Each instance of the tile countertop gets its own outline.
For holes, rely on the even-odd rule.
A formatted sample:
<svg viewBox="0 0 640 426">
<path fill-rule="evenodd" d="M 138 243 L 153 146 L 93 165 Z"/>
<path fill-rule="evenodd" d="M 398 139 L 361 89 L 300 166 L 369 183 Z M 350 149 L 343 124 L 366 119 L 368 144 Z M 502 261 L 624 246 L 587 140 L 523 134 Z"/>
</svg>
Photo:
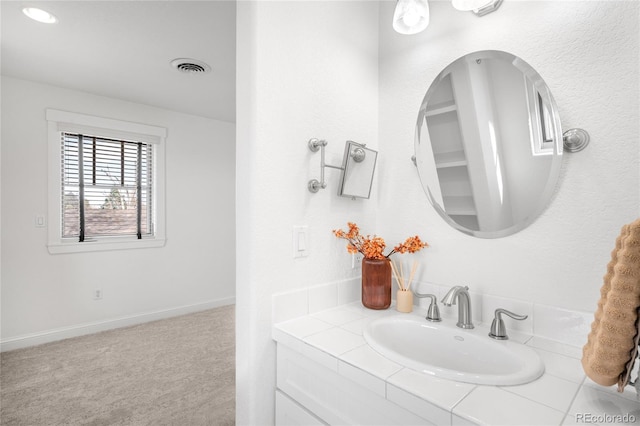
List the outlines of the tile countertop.
<svg viewBox="0 0 640 426">
<path fill-rule="evenodd" d="M 528 384 L 512 386 L 490 386 L 469 384 L 433 377 L 404 367 L 375 352 L 366 342 L 363 336 L 363 330 L 369 322 L 383 316 L 399 314 L 393 306 L 383 311 L 368 310 L 358 302 L 345 305 L 275 324 L 273 328 L 273 340 L 293 349 L 328 367 L 410 411 L 439 424 L 468 425 L 474 424 L 503 425 L 640 424 L 640 402 L 634 389 L 628 386 L 624 393 L 617 393 L 616 387 L 601 387 L 585 377 L 581 364 L 581 349 L 539 337 L 509 331 L 510 338 L 531 347 L 539 354 L 545 365 L 545 373 L 537 380 Z M 417 308 L 411 315 L 425 316 L 426 312 Z M 476 324 L 476 328 L 488 328 L 485 324 Z M 445 317 L 444 321 L 456 321 Z"/>
</svg>

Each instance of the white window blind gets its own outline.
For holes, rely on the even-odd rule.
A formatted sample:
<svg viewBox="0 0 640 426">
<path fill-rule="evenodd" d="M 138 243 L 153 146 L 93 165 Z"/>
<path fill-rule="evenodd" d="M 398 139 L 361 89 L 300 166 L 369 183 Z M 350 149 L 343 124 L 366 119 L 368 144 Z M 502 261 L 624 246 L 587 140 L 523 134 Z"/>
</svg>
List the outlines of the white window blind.
<svg viewBox="0 0 640 426">
<path fill-rule="evenodd" d="M 152 201 L 153 187 L 152 172 L 153 144 L 136 141 L 118 140 L 85 134 L 61 132 L 61 150 L 62 166 L 61 199 L 62 237 L 66 239 L 76 239 L 80 242 L 91 241 L 100 237 L 135 236 L 140 239 L 154 234 Z"/>
</svg>

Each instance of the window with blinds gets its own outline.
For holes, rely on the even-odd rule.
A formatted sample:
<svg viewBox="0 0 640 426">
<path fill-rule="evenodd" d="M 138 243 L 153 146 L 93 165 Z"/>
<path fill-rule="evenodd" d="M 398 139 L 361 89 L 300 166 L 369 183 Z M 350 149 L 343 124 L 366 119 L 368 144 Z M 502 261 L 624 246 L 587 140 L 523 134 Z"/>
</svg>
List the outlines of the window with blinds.
<svg viewBox="0 0 640 426">
<path fill-rule="evenodd" d="M 124 236 L 142 238 L 153 235 L 154 231 L 152 207 L 153 182 L 152 171 L 153 145 L 137 141 L 117 140 L 91 135 L 61 132 L 62 183 L 61 226 L 62 237 L 66 239 L 76 239 L 80 242 L 96 240 L 101 237 L 115 237 Z"/>
</svg>

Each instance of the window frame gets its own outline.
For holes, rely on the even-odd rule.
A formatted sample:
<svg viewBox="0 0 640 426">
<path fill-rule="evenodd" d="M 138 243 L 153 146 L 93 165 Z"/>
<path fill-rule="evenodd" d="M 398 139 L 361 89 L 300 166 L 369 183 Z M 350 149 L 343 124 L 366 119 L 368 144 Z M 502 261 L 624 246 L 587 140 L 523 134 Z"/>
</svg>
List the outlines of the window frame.
<svg viewBox="0 0 640 426">
<path fill-rule="evenodd" d="M 536 87 L 536 84 L 525 75 L 523 77 L 525 86 L 529 117 L 529 124 L 531 148 L 533 156 L 546 155 L 553 155 L 555 143 L 552 132 L 553 126 L 551 122 L 552 118 L 544 102 L 543 96 Z"/>
<path fill-rule="evenodd" d="M 50 254 L 161 247 L 166 244 L 165 226 L 165 150 L 166 128 L 108 118 L 52 109 L 46 109 L 46 116 L 48 127 L 48 238 L 47 247 Z M 88 134 L 108 138 L 133 140 L 153 144 L 153 169 L 154 185 L 152 189 L 154 234 L 140 239 L 135 236 L 114 236 L 96 237 L 89 241 L 81 242 L 62 237 L 62 223 L 61 196 L 62 190 L 61 171 L 61 136 L 62 132 Z"/>
</svg>

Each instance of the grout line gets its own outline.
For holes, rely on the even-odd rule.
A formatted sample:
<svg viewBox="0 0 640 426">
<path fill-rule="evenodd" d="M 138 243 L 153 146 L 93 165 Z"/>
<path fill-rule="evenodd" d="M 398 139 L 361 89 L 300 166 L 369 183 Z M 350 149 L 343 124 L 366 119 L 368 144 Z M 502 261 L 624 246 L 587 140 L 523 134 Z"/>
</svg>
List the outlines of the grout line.
<svg viewBox="0 0 640 426">
<path fill-rule="evenodd" d="M 572 408 L 578 395 L 581 391 L 585 385 L 584 384 L 586 380 L 586 375 L 580 383 L 574 395 L 569 404 L 564 416 L 563 421 L 563 425 L 565 420 L 570 414 L 571 408 Z"/>
</svg>

